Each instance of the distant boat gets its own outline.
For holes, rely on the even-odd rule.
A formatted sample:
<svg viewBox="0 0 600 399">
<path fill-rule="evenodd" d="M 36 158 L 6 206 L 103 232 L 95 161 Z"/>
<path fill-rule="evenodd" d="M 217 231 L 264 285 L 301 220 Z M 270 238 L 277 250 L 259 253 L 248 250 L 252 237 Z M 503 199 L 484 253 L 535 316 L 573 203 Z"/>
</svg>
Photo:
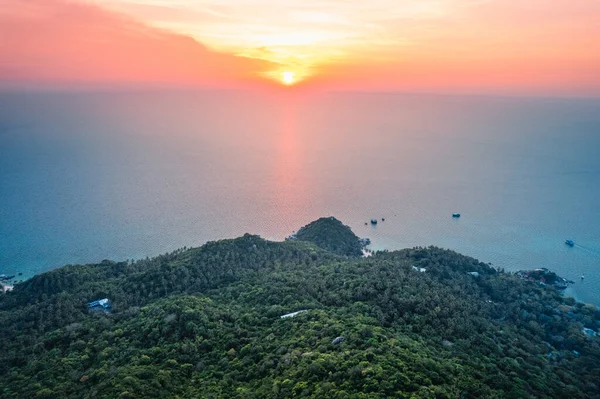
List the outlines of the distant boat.
<svg viewBox="0 0 600 399">
<path fill-rule="evenodd" d="M 571 247 L 573 247 L 575 245 L 573 240 L 567 239 L 565 242 L 565 244 Z"/>
<path fill-rule="evenodd" d="M 372 225 L 376 225 L 378 223 L 377 219 L 371 219 L 371 223 Z"/>
<path fill-rule="evenodd" d="M 452 216 L 454 218 L 460 218 L 461 214 L 459 213 L 453 213 Z"/>
</svg>

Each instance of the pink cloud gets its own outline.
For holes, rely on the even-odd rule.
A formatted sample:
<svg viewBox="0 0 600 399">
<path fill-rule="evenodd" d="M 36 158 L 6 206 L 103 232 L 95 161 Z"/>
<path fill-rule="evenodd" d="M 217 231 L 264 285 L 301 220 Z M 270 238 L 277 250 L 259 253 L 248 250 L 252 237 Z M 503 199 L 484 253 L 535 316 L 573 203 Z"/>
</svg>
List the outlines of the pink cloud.
<svg viewBox="0 0 600 399">
<path fill-rule="evenodd" d="M 267 62 L 213 51 L 189 37 L 150 27 L 122 15 L 107 11 L 96 6 L 62 0 L 0 0 L 0 82 L 127 82 L 219 84 L 253 78 L 270 66 Z"/>
</svg>

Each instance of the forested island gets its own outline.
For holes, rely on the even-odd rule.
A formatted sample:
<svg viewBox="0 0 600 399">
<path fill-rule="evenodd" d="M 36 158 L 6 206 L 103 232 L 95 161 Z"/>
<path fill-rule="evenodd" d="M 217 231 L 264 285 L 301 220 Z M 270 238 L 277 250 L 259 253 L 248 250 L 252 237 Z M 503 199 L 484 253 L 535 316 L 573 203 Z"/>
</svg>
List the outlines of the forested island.
<svg viewBox="0 0 600 399">
<path fill-rule="evenodd" d="M 325 218 L 298 232 L 293 240 L 271 242 L 254 235 L 214 242 L 144 260 L 65 266 L 16 284 L 13 290 L 0 296 L 0 398 L 391 398 L 600 398 L 600 338 L 595 334 L 600 326 L 600 310 L 564 297 L 553 285 L 542 285 L 454 252 L 434 247 L 375 252 L 373 256 L 361 257 L 362 242 L 338 220 Z M 107 297 L 112 305 L 107 311 L 89 312 L 88 302 Z"/>
<path fill-rule="evenodd" d="M 370 244 L 370 240 L 366 238 L 361 239 L 354 234 L 350 228 L 334 217 L 325 217 L 312 222 L 298 230 L 297 232 L 286 238 L 286 240 L 299 240 L 313 243 L 321 248 L 336 254 L 350 256 L 361 256 L 365 247 Z"/>
</svg>

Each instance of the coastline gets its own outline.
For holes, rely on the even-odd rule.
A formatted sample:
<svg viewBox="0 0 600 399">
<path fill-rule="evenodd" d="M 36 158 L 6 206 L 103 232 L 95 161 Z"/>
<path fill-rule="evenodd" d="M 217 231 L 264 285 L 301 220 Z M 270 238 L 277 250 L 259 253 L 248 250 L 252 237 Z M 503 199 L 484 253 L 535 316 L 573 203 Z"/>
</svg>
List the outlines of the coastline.
<svg viewBox="0 0 600 399">
<path fill-rule="evenodd" d="M 389 249 L 378 243 L 378 239 L 362 238 L 360 241 L 364 243 L 361 257 L 366 258 L 373 256 L 380 251 L 390 252 L 401 251 L 418 247 L 410 247 L 394 249 Z M 1 294 L 3 294 L 13 290 L 16 285 L 24 282 L 36 276 L 67 266 L 90 264 L 98 264 L 103 261 L 90 262 L 72 263 L 68 263 L 60 266 L 54 267 L 42 272 L 29 275 L 25 273 L 19 275 L 20 279 L 12 284 L 2 282 Z M 570 282 L 565 288 L 561 289 L 554 287 L 562 296 L 566 298 L 571 297 L 577 302 L 585 305 L 600 306 L 600 304 L 585 301 L 580 298 L 572 288 L 577 283 L 560 277 L 563 279 Z M 127 262 L 160 256 L 161 254 L 156 255 L 140 256 L 136 258 L 132 257 L 126 259 Z M 296 239 L 295 234 L 286 237 L 282 240 L 268 240 L 274 242 L 283 242 Z M 517 276 L 524 270 L 507 270 L 506 272 Z M 463 253 L 453 248 L 441 248 L 451 250 L 465 256 L 473 257 L 471 255 Z M 200 248 L 211 240 L 199 246 Z M 555 272 L 553 269 L 548 271 Z"/>
</svg>

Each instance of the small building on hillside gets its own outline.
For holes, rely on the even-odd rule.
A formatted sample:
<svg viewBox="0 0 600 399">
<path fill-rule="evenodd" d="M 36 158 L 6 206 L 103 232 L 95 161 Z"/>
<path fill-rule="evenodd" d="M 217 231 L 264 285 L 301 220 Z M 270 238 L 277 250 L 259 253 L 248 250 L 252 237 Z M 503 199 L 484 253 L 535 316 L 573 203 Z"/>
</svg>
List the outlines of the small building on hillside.
<svg viewBox="0 0 600 399">
<path fill-rule="evenodd" d="M 597 332 L 592 329 L 588 328 L 583 328 L 582 331 L 586 336 L 590 337 L 594 337 L 600 334 L 597 333 Z"/>
<path fill-rule="evenodd" d="M 110 312 L 112 309 L 111 303 L 109 299 L 107 298 L 102 298 L 104 299 L 99 299 L 88 303 L 88 311 L 91 312 Z"/>
<path fill-rule="evenodd" d="M 338 344 L 344 341 L 345 338 L 341 336 L 337 337 L 332 341 L 332 344 Z"/>
<path fill-rule="evenodd" d="M 299 314 L 302 313 L 309 311 L 307 310 L 300 310 L 295 312 L 286 314 L 279 317 L 282 319 L 294 317 Z"/>
<path fill-rule="evenodd" d="M 14 287 L 11 285 L 6 284 L 2 283 L 0 283 L 0 293 L 4 294 L 5 293 L 13 290 Z"/>
</svg>

